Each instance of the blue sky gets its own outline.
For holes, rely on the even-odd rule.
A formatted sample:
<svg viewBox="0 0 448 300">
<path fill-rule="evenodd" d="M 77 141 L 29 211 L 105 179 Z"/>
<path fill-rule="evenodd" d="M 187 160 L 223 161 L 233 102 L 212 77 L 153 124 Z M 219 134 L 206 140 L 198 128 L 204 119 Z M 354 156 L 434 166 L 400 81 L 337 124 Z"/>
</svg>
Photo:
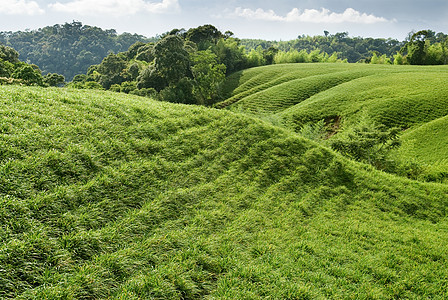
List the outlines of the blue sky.
<svg viewBox="0 0 448 300">
<path fill-rule="evenodd" d="M 352 36 L 395 38 L 402 41 L 411 30 L 431 29 L 435 31 L 448 33 L 448 0 L 427 0 L 423 1 L 405 0 L 379 0 L 373 1 L 355 0 L 294 0 L 229 0 L 225 1 L 207 0 L 99 0 L 95 1 L 81 0 L 0 0 L 0 31 L 11 31 L 33 29 L 56 24 L 61 24 L 75 20 L 88 25 L 96 26 L 106 29 L 116 29 L 119 33 L 124 32 L 137 33 L 149 37 L 166 32 L 174 28 L 189 28 L 211 23 L 222 31 L 230 30 L 239 38 L 256 38 L 272 40 L 291 40 L 302 34 L 309 35 L 322 34 L 324 30 L 334 33 L 347 31 Z"/>
</svg>

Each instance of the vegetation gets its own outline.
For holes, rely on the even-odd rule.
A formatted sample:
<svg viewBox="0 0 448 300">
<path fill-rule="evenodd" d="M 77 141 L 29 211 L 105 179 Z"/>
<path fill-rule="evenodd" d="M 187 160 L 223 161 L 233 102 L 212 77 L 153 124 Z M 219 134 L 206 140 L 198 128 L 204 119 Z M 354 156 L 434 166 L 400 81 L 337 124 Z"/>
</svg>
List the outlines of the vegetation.
<svg viewBox="0 0 448 300">
<path fill-rule="evenodd" d="M 223 34 L 210 24 L 187 30 L 174 30 L 166 34 L 156 43 L 146 43 L 138 42 L 132 45 L 126 52 L 115 54 L 111 53 L 98 65 L 91 66 L 86 75 L 77 75 L 69 86 L 77 88 L 89 88 L 97 86 L 109 90 L 151 97 L 157 96 L 158 100 L 188 104 L 211 105 L 223 99 L 220 90 L 226 75 L 245 68 L 264 65 L 268 63 L 309 62 L 341 62 L 336 54 L 330 55 L 316 51 L 309 52 L 303 51 L 299 52 L 295 51 L 285 52 L 271 50 L 263 52 L 259 49 L 246 52 L 245 48 L 239 44 L 239 40 L 232 37 L 232 33 Z M 92 82 L 99 83 L 92 87 Z"/>
<path fill-rule="evenodd" d="M 71 86 L 78 88 L 84 88 L 94 82 L 98 83 L 103 89 L 151 97 L 156 96 L 161 100 L 180 103 L 210 105 L 218 99 L 218 88 L 225 78 L 226 73 L 247 67 L 247 63 L 243 48 L 239 46 L 237 40 L 219 32 L 216 28 L 210 25 L 206 25 L 186 31 L 182 30 L 174 30 L 166 34 L 156 43 L 144 43 L 138 42 L 129 47 L 128 51 L 116 54 L 110 54 L 98 65 L 91 66 L 86 75 L 75 76 Z"/>
<path fill-rule="evenodd" d="M 226 107 L 237 112 L 245 112 L 284 126 L 337 150 L 353 159 L 370 163 L 379 169 L 411 178 L 423 180 L 443 182 L 447 181 L 445 145 L 448 141 L 443 129 L 443 119 L 447 114 L 447 66 L 433 67 L 394 66 L 356 64 L 286 64 L 251 69 L 236 73 L 228 77 L 223 87 L 223 92 L 228 99 L 215 105 L 220 108 Z M 383 142 L 383 138 L 390 137 L 389 141 L 395 140 L 403 132 L 403 145 L 393 151 Z M 362 127 L 360 123 L 364 119 L 368 120 Z M 421 157 L 433 157 L 430 159 L 421 159 Z M 433 125 L 435 131 L 429 132 Z"/>
<path fill-rule="evenodd" d="M 131 45 L 138 41 L 145 42 L 151 40 L 140 35 L 125 33 L 118 35 L 115 30 L 104 30 L 100 28 L 86 25 L 82 25 L 82 23 L 73 21 L 72 23 L 59 24 L 30 31 L 4 32 L 0 32 L 0 43 L 15 49 L 20 53 L 20 59 L 39 66 L 44 74 L 53 73 L 62 74 L 67 80 L 71 80 L 75 75 L 85 73 L 89 66 L 100 63 L 103 58 L 107 56 L 109 52 L 118 52 L 125 51 Z"/>
<path fill-rule="evenodd" d="M 387 166 L 387 156 L 391 150 L 399 147 L 401 143 L 399 139 L 400 128 L 386 128 L 384 124 L 377 125 L 366 117 L 363 117 L 355 124 L 337 134 L 330 141 L 331 148 L 352 159 L 370 164 L 379 169 L 385 169 Z"/>
<path fill-rule="evenodd" d="M 19 54 L 12 48 L 0 44 L 0 85 L 5 84 L 35 85 L 44 86 L 54 86 L 63 85 L 65 82 L 64 76 L 57 74 L 49 74 L 43 77 L 41 72 L 38 66 L 25 63 L 19 60 Z"/>
<path fill-rule="evenodd" d="M 131 46 L 126 53 L 110 54 L 98 65 L 90 67 L 86 76 L 75 78 L 72 86 L 78 88 L 93 87 L 90 82 L 97 82 L 105 89 L 151 97 L 156 96 L 163 101 L 191 104 L 211 105 L 226 99 L 226 102 L 221 103 L 216 107 L 223 107 L 240 100 L 239 96 L 227 98 L 226 87 L 221 87 L 224 80 L 224 74 L 228 76 L 242 69 L 273 64 L 304 63 L 326 63 L 347 62 L 347 59 L 341 60 L 339 52 L 334 52 L 330 55 L 316 48 L 308 52 L 305 48 L 300 51 L 291 47 L 287 50 L 280 50 L 271 46 L 264 50 L 260 44 L 249 52 L 231 32 L 222 33 L 210 24 L 187 30 L 177 29 L 167 33 L 155 44 L 138 42 Z M 447 42 L 446 36 L 441 33 L 436 35 L 430 31 L 422 31 L 412 35 L 408 43 L 404 44 L 388 42 L 396 46 L 397 54 L 392 58 L 375 50 L 370 51 L 371 58 L 360 60 L 372 64 L 442 64 L 447 58 L 448 52 L 444 50 Z M 273 83 L 276 87 L 263 97 L 251 90 L 247 92 L 258 101 L 270 101 L 276 94 L 287 93 L 292 97 L 284 104 L 288 107 L 301 101 L 313 94 L 345 82 L 364 76 L 366 72 L 354 72 L 349 68 L 346 72 L 336 73 L 344 67 L 337 67 L 332 75 L 327 74 L 328 67 L 314 69 L 323 70 L 322 77 L 333 76 L 332 81 L 315 77 L 304 79 L 312 90 L 304 92 L 302 83 L 293 87 L 289 82 L 290 88 L 284 89 L 278 83 L 295 76 L 288 72 L 279 75 Z M 347 34 L 332 36 L 326 35 L 324 40 L 331 41 L 348 39 Z M 415 46 L 425 44 L 421 51 L 426 59 L 418 62 Z M 399 44 L 402 48 L 397 51 Z M 219 92 L 223 89 L 224 93 Z"/>
<path fill-rule="evenodd" d="M 241 43 L 248 49 L 260 49 L 263 51 L 271 51 L 275 49 L 285 52 L 298 52 L 303 51 L 307 53 L 311 53 L 315 51 L 332 54 L 338 53 L 338 57 L 344 59 L 352 63 L 359 62 L 363 62 L 375 64 L 390 64 L 433 65 L 447 64 L 448 56 L 448 35 L 441 32 L 437 33 L 431 30 L 422 30 L 417 32 L 411 32 L 407 38 L 403 41 L 399 41 L 394 39 L 379 39 L 356 37 L 350 37 L 347 32 L 331 34 L 326 30 L 322 36 L 299 36 L 296 40 L 275 42 L 276 41 L 252 40 L 242 40 Z"/>
<path fill-rule="evenodd" d="M 446 185 L 423 183 L 388 175 L 347 159 L 292 132 L 243 115 L 201 107 L 169 104 L 135 96 L 101 91 L 9 86 L 0 86 L 0 94 L 3 99 L 0 140 L 2 151 L 0 170 L 0 294 L 2 298 L 134 299 L 243 298 L 430 298 L 446 297 L 447 225 L 446 213 L 448 189 Z"/>
<path fill-rule="evenodd" d="M 447 299 L 448 223 L 448 85 L 448 66 L 412 66 L 408 64 L 445 64 L 446 36 L 425 30 L 411 35 L 394 57 L 373 51 L 371 57 L 358 64 L 343 63 L 339 53 L 315 49 L 246 48 L 231 32 L 222 33 L 210 24 L 187 30 L 175 29 L 152 41 L 135 41 L 124 52 L 108 53 L 99 64 L 90 66 L 85 74 L 77 74 L 64 89 L 64 76 L 53 72 L 43 76 L 38 67 L 19 61 L 19 55 L 12 47 L 0 45 L 0 268 L 0 299 L 335 299 Z M 44 32 L 74 31 L 66 42 L 83 31 L 103 32 L 76 22 Z M 325 38 L 341 45 L 349 43 L 347 35 L 332 36 L 326 31 Z"/>
<path fill-rule="evenodd" d="M 405 43 L 394 39 L 380 39 L 356 37 L 350 37 L 347 31 L 333 34 L 324 31 L 324 35 L 312 36 L 307 36 L 301 35 L 296 39 L 289 41 L 275 41 L 253 40 L 242 40 L 241 43 L 249 49 L 255 49 L 260 46 L 263 49 L 275 48 L 285 52 L 292 50 L 312 52 L 317 50 L 329 53 L 339 53 L 341 58 L 346 59 L 352 63 L 369 60 L 373 53 L 379 53 L 391 56 L 400 50 Z"/>
<path fill-rule="evenodd" d="M 423 30 L 412 34 L 409 39 L 400 50 L 393 57 L 389 57 L 385 54 L 379 55 L 375 51 L 372 56 L 368 61 L 373 64 L 392 64 L 401 65 L 405 64 L 416 65 L 446 65 L 448 61 L 448 52 L 447 48 L 448 44 L 448 36 L 442 33 L 435 35 L 435 33 L 429 30 Z"/>
<path fill-rule="evenodd" d="M 155 42 L 169 35 L 175 35 L 196 45 L 198 51 L 210 50 L 217 55 L 218 61 L 226 66 L 226 74 L 252 67 L 281 63 L 324 62 L 344 61 L 353 62 L 409 64 L 446 64 L 448 60 L 448 35 L 428 30 L 410 33 L 406 40 L 400 41 L 393 39 L 380 39 L 352 37 L 346 32 L 331 34 L 326 30 L 322 36 L 299 36 L 296 40 L 287 41 L 241 40 L 234 37 L 232 31 L 223 33 L 210 24 L 188 29 L 176 29 L 153 38 L 148 38 L 135 34 L 125 33 L 118 35 L 114 29 L 105 30 L 73 21 L 72 23 L 58 24 L 31 31 L 0 32 L 0 43 L 13 48 L 19 52 L 22 60 L 38 65 L 44 74 L 55 73 L 64 75 L 70 81 L 78 74 L 85 74 L 90 66 L 99 64 L 109 53 L 127 52 L 127 58 L 150 63 L 154 60 L 152 50 Z"/>
<path fill-rule="evenodd" d="M 401 138 L 403 145 L 393 154 L 405 161 L 411 162 L 414 168 L 414 174 L 410 174 L 421 180 L 431 181 L 448 182 L 448 161 L 446 160 L 447 154 L 447 149 L 448 141 L 446 137 L 447 123 L 448 117 L 442 117 L 419 126 L 412 130 L 406 130 L 403 134 Z"/>
</svg>

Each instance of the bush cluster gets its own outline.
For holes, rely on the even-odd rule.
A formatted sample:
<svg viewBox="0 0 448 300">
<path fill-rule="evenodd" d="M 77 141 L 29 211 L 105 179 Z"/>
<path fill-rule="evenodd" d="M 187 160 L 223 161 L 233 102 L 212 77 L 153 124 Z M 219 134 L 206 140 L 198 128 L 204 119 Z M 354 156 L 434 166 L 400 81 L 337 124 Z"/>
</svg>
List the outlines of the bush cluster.
<svg viewBox="0 0 448 300">
<path fill-rule="evenodd" d="M 59 86 L 65 84 L 65 78 L 61 75 L 52 73 L 42 76 L 42 73 L 38 66 L 32 64 L 28 64 L 19 60 L 19 55 L 17 51 L 10 47 L 0 44 L 0 78 L 4 78 L 0 82 L 0 84 L 23 84 L 27 85 L 50 86 Z"/>
</svg>

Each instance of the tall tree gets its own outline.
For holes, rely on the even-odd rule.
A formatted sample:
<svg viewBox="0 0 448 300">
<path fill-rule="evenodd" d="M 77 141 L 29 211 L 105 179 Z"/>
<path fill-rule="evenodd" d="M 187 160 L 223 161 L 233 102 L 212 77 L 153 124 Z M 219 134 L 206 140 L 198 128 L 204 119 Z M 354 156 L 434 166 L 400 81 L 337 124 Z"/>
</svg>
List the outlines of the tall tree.
<svg viewBox="0 0 448 300">
<path fill-rule="evenodd" d="M 0 60 L 6 61 L 11 63 L 15 63 L 19 62 L 19 54 L 16 50 L 11 47 L 5 46 L 1 44 L 0 45 Z"/>
<path fill-rule="evenodd" d="M 178 36 L 170 35 L 157 43 L 154 47 L 154 54 L 155 58 L 154 62 L 154 66 L 160 76 L 169 84 L 174 83 L 186 76 L 189 69 L 190 62 L 189 61 L 189 55 L 185 48 L 183 39 Z"/>
<path fill-rule="evenodd" d="M 212 25 L 204 25 L 196 28 L 192 28 L 186 32 L 186 40 L 192 41 L 197 45 L 199 50 L 206 50 L 211 46 L 217 43 L 218 40 L 222 38 L 229 37 L 220 32 L 217 28 Z"/>
<path fill-rule="evenodd" d="M 119 56 L 111 53 L 105 58 L 103 60 L 100 65 L 97 66 L 97 71 L 100 75 L 99 82 L 105 89 L 109 89 L 111 85 L 116 84 L 120 84 L 125 80 L 123 72 L 127 65 L 125 60 Z"/>
<path fill-rule="evenodd" d="M 423 30 L 413 34 L 409 42 L 405 46 L 402 52 L 407 51 L 407 55 L 406 58 L 409 64 L 414 65 L 424 65 L 426 56 L 425 46 L 425 42 L 428 36 L 428 30 Z"/>
<path fill-rule="evenodd" d="M 220 85 L 225 79 L 226 68 L 224 64 L 218 64 L 217 57 L 210 49 L 205 51 L 200 51 L 196 52 L 191 55 L 192 65 L 191 69 L 195 84 L 194 83 L 193 92 L 198 100 L 198 104 L 207 105 L 212 104 L 213 99 L 218 96 L 218 90 Z"/>
</svg>

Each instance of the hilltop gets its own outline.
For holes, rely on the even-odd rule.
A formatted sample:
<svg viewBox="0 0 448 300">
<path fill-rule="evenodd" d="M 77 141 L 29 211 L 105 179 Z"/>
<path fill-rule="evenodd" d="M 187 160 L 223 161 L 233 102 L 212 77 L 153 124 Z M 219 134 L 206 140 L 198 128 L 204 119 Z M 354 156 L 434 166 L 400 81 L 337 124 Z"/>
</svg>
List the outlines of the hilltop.
<svg viewBox="0 0 448 300">
<path fill-rule="evenodd" d="M 0 296 L 4 298 L 34 299 L 107 299 L 283 298 L 287 299 L 340 298 L 440 298 L 448 296 L 446 287 L 448 187 L 443 184 L 425 183 L 390 175 L 363 164 L 352 161 L 292 131 L 243 114 L 209 108 L 160 102 L 141 97 L 102 91 L 10 86 L 0 86 L 1 109 L 0 142 L 2 151 L 0 170 Z M 311 78 L 297 68 L 298 78 L 289 81 L 315 83 L 329 73 L 329 82 L 308 91 L 313 97 L 364 78 L 360 75 L 352 76 L 345 70 L 350 66 L 333 64 L 334 70 L 315 69 Z M 233 77 L 234 96 L 250 89 L 269 91 L 269 77 L 285 84 L 288 80 L 265 74 L 259 70 L 275 71 L 274 67 L 241 72 L 238 83 Z M 291 102 L 274 111 L 283 113 L 310 98 L 298 103 Z M 347 109 L 337 113 L 355 116 L 354 112 Z M 249 100 L 240 100 L 232 104 L 248 105 Z"/>
</svg>

